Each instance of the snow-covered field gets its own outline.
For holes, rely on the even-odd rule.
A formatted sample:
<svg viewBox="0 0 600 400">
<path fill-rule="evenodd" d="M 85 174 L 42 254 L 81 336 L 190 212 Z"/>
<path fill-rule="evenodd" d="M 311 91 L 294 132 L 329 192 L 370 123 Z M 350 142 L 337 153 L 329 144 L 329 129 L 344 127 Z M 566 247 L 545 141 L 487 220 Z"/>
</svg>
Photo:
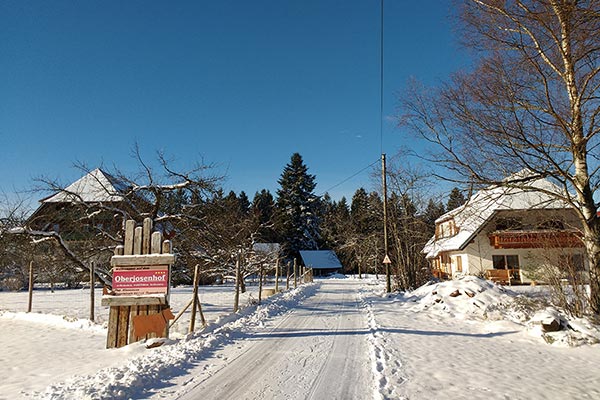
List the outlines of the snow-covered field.
<svg viewBox="0 0 600 400">
<path fill-rule="evenodd" d="M 35 293 L 33 312 L 26 315 L 27 293 L 0 292 L 0 336 L 4 348 L 0 355 L 3 377 L 0 383 L 0 399 L 35 398 L 71 399 L 92 398 L 195 398 L 200 392 L 203 398 L 221 398 L 228 393 L 247 398 L 312 398 L 435 399 L 600 399 L 600 330 L 584 321 L 564 320 L 570 329 L 542 335 L 540 322 L 558 313 L 555 309 L 537 313 L 530 298 L 540 298 L 544 288 L 519 288 L 520 295 L 472 277 L 424 286 L 410 293 L 385 295 L 382 282 L 374 279 L 327 279 L 271 297 L 260 306 L 249 305 L 236 315 L 232 315 L 233 294 L 231 286 L 201 287 L 200 296 L 209 325 L 205 331 L 186 335 L 190 313 L 175 328 L 173 338 L 161 347 L 148 350 L 143 342 L 118 349 L 105 350 L 107 309 L 99 305 L 100 293 L 97 300 L 96 325 L 87 321 L 89 294 L 87 290 L 40 291 Z M 191 299 L 191 287 L 180 287 L 173 290 L 172 305 L 176 313 Z M 241 304 L 257 298 L 255 285 L 250 287 Z"/>
</svg>

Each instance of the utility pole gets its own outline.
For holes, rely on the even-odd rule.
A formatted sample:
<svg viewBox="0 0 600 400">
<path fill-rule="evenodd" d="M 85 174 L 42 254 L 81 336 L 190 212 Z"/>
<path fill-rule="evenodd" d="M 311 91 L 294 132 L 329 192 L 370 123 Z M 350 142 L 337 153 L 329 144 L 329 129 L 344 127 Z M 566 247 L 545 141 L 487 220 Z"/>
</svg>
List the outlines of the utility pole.
<svg viewBox="0 0 600 400">
<path fill-rule="evenodd" d="M 388 254 L 388 245 L 387 222 L 387 190 L 386 167 L 386 155 L 384 152 L 381 157 L 382 163 L 382 178 L 383 200 L 383 224 L 384 246 L 384 251 L 385 257 L 383 261 L 385 266 L 386 276 L 386 292 L 389 293 L 391 292 L 391 287 L 390 260 Z"/>
</svg>

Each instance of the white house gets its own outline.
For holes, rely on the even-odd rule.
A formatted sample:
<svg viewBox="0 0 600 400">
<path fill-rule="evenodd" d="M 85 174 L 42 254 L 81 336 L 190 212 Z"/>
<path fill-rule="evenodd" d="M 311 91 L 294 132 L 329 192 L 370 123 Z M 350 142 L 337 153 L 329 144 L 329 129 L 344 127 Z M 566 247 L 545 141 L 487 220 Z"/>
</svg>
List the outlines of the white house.
<svg viewBox="0 0 600 400">
<path fill-rule="evenodd" d="M 466 204 L 443 215 L 436 220 L 435 234 L 428 242 L 423 250 L 431 264 L 434 275 L 445 278 L 461 274 L 481 275 L 496 280 L 507 282 L 529 282 L 532 277 L 528 272 L 537 266 L 550 263 L 554 265 L 568 263 L 579 269 L 584 269 L 584 250 L 575 210 L 566 203 L 559 200 L 551 193 L 559 193 L 561 189 L 546 179 L 537 179 L 532 185 L 537 190 L 528 190 L 500 187 L 491 187 L 480 191 L 470 198 Z"/>
</svg>

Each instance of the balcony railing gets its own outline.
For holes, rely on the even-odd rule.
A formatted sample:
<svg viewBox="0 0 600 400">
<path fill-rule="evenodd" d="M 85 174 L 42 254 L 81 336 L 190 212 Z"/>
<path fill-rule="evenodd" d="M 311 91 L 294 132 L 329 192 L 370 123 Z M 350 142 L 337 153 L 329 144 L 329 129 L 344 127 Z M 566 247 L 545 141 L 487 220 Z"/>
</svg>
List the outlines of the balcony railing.
<svg viewBox="0 0 600 400">
<path fill-rule="evenodd" d="M 544 230 L 537 230 L 533 231 L 496 231 L 489 234 L 490 245 L 496 249 L 536 248 L 574 248 L 583 247 L 582 236 L 580 232 L 575 230 L 562 230 L 558 231 Z"/>
</svg>

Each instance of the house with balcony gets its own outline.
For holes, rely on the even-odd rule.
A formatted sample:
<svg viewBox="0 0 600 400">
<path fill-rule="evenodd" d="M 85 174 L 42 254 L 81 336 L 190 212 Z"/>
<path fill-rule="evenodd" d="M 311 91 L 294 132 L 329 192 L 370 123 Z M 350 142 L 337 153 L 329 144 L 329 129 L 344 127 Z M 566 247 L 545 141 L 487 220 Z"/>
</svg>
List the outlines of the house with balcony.
<svg viewBox="0 0 600 400">
<path fill-rule="evenodd" d="M 489 187 L 478 192 L 469 199 L 466 204 L 443 215 L 435 221 L 435 233 L 423 249 L 430 263 L 434 276 L 441 278 L 451 278 L 459 274 L 477 275 L 503 283 L 528 283 L 541 278 L 533 276 L 530 272 L 540 265 L 566 266 L 585 271 L 585 253 L 575 209 L 551 194 L 562 190 L 547 179 L 537 179 L 532 185 L 536 190 L 500 187 Z"/>
</svg>

